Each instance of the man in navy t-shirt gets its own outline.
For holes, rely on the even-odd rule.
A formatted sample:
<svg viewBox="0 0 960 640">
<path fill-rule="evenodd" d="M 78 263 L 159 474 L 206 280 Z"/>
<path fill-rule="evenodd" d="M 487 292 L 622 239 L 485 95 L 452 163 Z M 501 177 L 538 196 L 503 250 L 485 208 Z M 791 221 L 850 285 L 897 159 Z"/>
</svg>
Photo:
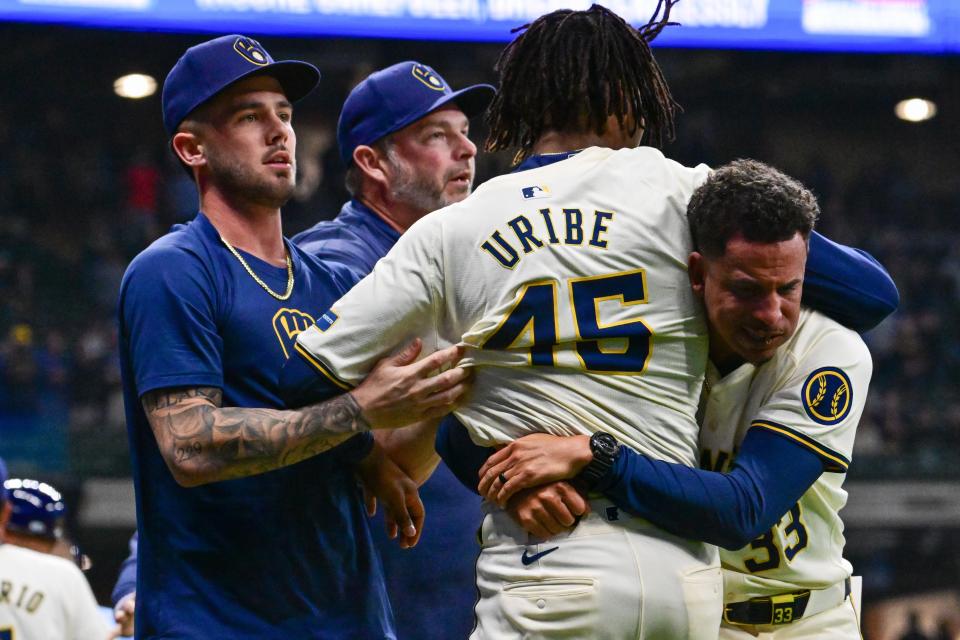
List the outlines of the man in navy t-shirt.
<svg viewBox="0 0 960 640">
<path fill-rule="evenodd" d="M 464 386 L 460 368 L 427 379 L 427 372 L 459 359 L 456 349 L 436 353 L 413 365 L 417 344 L 384 361 L 366 382 L 352 391 L 296 411 L 283 411 L 277 381 L 297 335 L 348 288 L 351 276 L 300 251 L 282 237 L 280 209 L 294 190 L 296 137 L 291 125 L 292 103 L 312 91 L 320 75 L 312 65 L 294 61 L 275 62 L 255 40 L 232 34 L 190 48 L 168 74 L 163 91 L 164 124 L 179 162 L 195 177 L 200 194 L 200 214 L 152 244 L 131 263 L 121 285 L 119 325 L 124 392 L 136 490 L 139 533 L 136 625 L 139 638 L 394 638 L 392 619 L 356 478 L 385 506 L 405 545 L 416 544 L 423 515 L 414 482 L 382 455 L 369 429 L 394 427 L 449 411 Z"/>
<path fill-rule="evenodd" d="M 328 265 L 335 263 L 348 269 L 357 283 L 394 246 L 401 234 L 424 215 L 467 197 L 472 188 L 476 147 L 469 137 L 469 118 L 480 114 L 495 94 L 491 85 L 475 85 L 454 91 L 434 69 L 417 61 L 404 61 L 373 73 L 352 89 L 343 106 L 338 126 L 339 153 L 347 168 L 346 186 L 352 196 L 334 220 L 322 222 L 294 237 L 293 242 Z M 464 488 L 441 461 L 419 491 L 429 518 L 420 545 L 411 550 L 388 544 L 380 527 L 374 527 L 373 534 L 384 565 L 386 581 L 400 637 L 426 639 L 467 638 L 473 625 L 474 569 L 479 548 L 475 535 L 481 520 L 478 496 Z M 400 464 L 415 477 L 429 472 L 437 460 L 433 447 L 433 424 L 420 429 L 425 451 L 405 455 L 428 464 Z M 432 580 L 421 579 L 428 568 Z M 405 446 L 413 439 L 403 436 Z"/>
</svg>

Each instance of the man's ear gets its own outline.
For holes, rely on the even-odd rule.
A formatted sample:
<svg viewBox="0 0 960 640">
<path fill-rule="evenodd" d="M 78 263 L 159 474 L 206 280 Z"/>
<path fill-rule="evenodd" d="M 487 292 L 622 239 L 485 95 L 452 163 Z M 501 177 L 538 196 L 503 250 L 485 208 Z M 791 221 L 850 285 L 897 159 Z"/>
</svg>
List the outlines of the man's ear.
<svg viewBox="0 0 960 640">
<path fill-rule="evenodd" d="M 688 275 L 692 289 L 697 297 L 702 299 L 704 294 L 705 270 L 704 256 L 698 252 L 692 252 L 688 258 Z"/>
<path fill-rule="evenodd" d="M 173 137 L 171 141 L 171 147 L 181 162 L 190 167 L 199 167 L 206 164 L 206 158 L 204 146 L 202 142 L 195 133 L 187 131 L 178 131 Z"/>
<path fill-rule="evenodd" d="M 358 145 L 353 152 L 353 161 L 361 173 L 369 179 L 382 184 L 387 184 L 389 179 L 384 167 L 386 163 L 386 157 L 374 148 L 366 145 Z"/>
</svg>

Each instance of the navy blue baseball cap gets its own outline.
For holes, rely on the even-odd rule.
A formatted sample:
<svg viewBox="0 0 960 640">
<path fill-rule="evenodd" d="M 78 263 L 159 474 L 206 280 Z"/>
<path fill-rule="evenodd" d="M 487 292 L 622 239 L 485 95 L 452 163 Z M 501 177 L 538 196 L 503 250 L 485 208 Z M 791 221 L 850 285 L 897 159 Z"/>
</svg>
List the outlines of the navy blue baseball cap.
<svg viewBox="0 0 960 640">
<path fill-rule="evenodd" d="M 58 539 L 63 537 L 66 508 L 61 493 L 50 485 L 36 480 L 12 478 L 4 482 L 12 508 L 11 515 L 6 527 L 10 530 L 21 533 L 51 539 Z"/>
<path fill-rule="evenodd" d="M 0 457 L 0 505 L 7 500 L 7 494 L 5 484 L 8 478 L 8 474 L 6 466 L 4 460 Z"/>
<path fill-rule="evenodd" d="M 341 157 L 346 165 L 351 165 L 354 148 L 360 145 L 369 145 L 389 134 L 397 131 L 454 100 L 467 117 L 478 115 L 487 107 L 495 94 L 495 87 L 479 83 L 454 92 L 444 79 L 429 66 L 413 61 L 405 61 L 372 73 L 355 87 L 346 99 L 339 119 L 337 137 Z"/>
<path fill-rule="evenodd" d="M 232 84 L 253 75 L 262 74 L 276 78 L 281 85 L 289 101 L 294 102 L 310 93 L 319 81 L 320 71 L 311 64 L 296 60 L 275 61 L 257 41 L 242 35 L 233 34 L 217 38 L 189 48 L 177 62 L 165 78 L 162 94 L 162 101 L 164 125 L 168 135 L 172 137 L 180 123 L 195 109 Z"/>
</svg>

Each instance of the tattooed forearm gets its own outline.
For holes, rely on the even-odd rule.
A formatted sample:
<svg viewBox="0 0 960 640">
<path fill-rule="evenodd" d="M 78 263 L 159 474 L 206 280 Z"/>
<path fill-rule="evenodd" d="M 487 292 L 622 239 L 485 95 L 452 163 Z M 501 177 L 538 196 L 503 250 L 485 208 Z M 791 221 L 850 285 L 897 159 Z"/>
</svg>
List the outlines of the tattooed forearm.
<svg viewBox="0 0 960 640">
<path fill-rule="evenodd" d="M 355 434 L 370 429 L 352 395 L 344 394 L 325 402 L 293 411 L 231 407 L 221 408 L 222 392 L 215 388 L 194 388 L 190 389 L 164 389 L 148 393 L 143 398 L 142 403 L 161 451 L 178 482 L 187 486 L 257 474 L 295 463 L 336 446 Z"/>
<path fill-rule="evenodd" d="M 178 463 L 183 462 L 201 454 L 202 452 L 202 446 L 197 442 L 193 442 L 176 448 L 175 454 L 175 458 Z"/>
</svg>

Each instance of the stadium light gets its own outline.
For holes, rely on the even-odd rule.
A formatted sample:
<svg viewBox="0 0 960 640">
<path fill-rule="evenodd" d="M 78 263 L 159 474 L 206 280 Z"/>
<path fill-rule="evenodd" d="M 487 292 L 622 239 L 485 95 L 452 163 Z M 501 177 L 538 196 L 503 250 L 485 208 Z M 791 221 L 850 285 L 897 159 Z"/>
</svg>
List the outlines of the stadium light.
<svg viewBox="0 0 960 640">
<path fill-rule="evenodd" d="M 122 76 L 118 78 L 114 81 L 114 92 L 121 97 L 131 99 L 141 99 L 153 95 L 156 91 L 157 85 L 156 81 L 153 77 L 148 75 L 135 73 Z"/>
<path fill-rule="evenodd" d="M 898 118 L 905 121 L 917 123 L 931 119 L 937 114 L 937 107 L 935 103 L 929 100 L 918 98 L 911 98 L 898 102 L 895 108 L 895 113 Z"/>
</svg>

